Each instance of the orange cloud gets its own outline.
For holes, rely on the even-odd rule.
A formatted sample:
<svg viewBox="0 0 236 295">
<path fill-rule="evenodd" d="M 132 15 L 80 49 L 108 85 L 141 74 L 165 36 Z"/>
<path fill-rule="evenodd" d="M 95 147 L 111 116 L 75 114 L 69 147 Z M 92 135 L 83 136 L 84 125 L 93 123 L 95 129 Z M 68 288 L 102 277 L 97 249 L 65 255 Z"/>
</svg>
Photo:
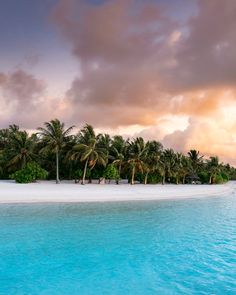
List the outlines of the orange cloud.
<svg viewBox="0 0 236 295">
<path fill-rule="evenodd" d="M 214 118 L 208 119 L 201 119 L 201 120 L 194 118 L 190 119 L 188 127 L 183 131 L 179 131 L 179 130 L 167 135 L 163 139 L 163 143 L 166 147 L 170 147 L 181 151 L 186 152 L 193 148 L 200 150 L 203 155 L 207 156 L 214 155 L 218 155 L 222 161 L 229 162 L 232 164 L 236 165 L 236 122 L 229 124 L 228 123 L 225 117 L 219 116 L 215 116 Z"/>
<path fill-rule="evenodd" d="M 212 116 L 220 110 L 226 105 L 236 102 L 236 92 L 234 88 L 217 87 L 209 89 L 204 89 L 187 92 L 182 95 L 173 98 L 171 105 L 172 111 L 178 114 L 183 114 L 191 116 L 191 115 L 196 116 L 206 116 L 204 117 Z"/>
<path fill-rule="evenodd" d="M 179 21 L 167 14 L 165 5 L 160 6 L 158 1 L 111 0 L 95 5 L 88 1 L 78 0 L 60 0 L 56 6 L 52 19 L 71 46 L 73 55 L 80 66 L 80 72 L 61 99 L 47 97 L 45 82 L 23 71 L 16 71 L 10 74 L 0 73 L 0 104 L 2 109 L 0 122 L 1 126 L 13 121 L 28 126 L 36 126 L 53 117 L 57 117 L 69 123 L 78 124 L 89 122 L 99 128 L 128 128 L 132 126 L 139 126 L 143 129 L 141 133 L 148 137 L 148 133 L 161 140 L 168 145 L 185 151 L 192 147 L 202 149 L 205 154 L 218 153 L 224 158 L 235 159 L 235 119 L 233 115 L 228 118 L 230 107 L 235 105 L 236 99 L 235 85 L 236 77 L 236 61 L 235 57 L 236 39 L 236 20 L 235 16 L 236 0 L 199 0 L 197 13 L 188 20 Z M 192 118 L 184 130 L 181 119 L 184 118 Z M 172 124 L 162 123 L 172 117 Z"/>
</svg>

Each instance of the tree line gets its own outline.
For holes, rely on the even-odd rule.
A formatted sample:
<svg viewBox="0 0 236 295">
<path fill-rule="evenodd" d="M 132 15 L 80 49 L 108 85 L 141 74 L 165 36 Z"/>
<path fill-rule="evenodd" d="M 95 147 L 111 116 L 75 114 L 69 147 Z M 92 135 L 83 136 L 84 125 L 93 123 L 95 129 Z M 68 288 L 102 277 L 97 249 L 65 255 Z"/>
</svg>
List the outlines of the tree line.
<svg viewBox="0 0 236 295">
<path fill-rule="evenodd" d="M 206 159 L 198 150 L 191 150 L 185 155 L 182 153 L 176 152 L 172 149 L 164 149 L 161 143 L 155 140 L 145 141 L 141 136 L 133 139 L 125 139 L 119 135 L 111 136 L 107 134 L 96 134 L 93 127 L 87 124 L 75 135 L 70 134 L 74 126 L 66 128 L 64 123 L 60 122 L 57 118 L 49 122 L 45 122 L 43 127 L 39 127 L 36 132 L 31 135 L 26 130 L 20 130 L 19 126 L 10 124 L 9 128 L 0 130 L 0 179 L 14 179 L 18 182 L 30 182 L 39 179 L 56 179 L 57 184 L 62 179 L 73 179 L 77 182 L 84 184 L 95 179 L 101 181 L 102 179 L 113 180 L 118 184 L 121 179 L 127 179 L 130 184 L 137 182 L 144 183 L 171 183 L 182 184 L 195 182 L 196 183 L 224 183 L 231 179 L 236 179 L 236 169 L 228 164 L 221 163 L 216 155 Z"/>
</svg>

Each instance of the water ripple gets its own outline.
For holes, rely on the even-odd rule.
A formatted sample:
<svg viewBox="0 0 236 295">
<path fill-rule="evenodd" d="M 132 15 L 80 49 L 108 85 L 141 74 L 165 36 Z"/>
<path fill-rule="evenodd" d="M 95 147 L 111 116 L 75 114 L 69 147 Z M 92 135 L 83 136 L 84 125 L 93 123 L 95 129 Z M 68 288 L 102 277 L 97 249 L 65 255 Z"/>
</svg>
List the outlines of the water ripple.
<svg viewBox="0 0 236 295">
<path fill-rule="evenodd" d="M 0 205 L 0 295 L 36 294 L 51 295 L 113 295 L 200 294 L 236 294 L 236 194 L 226 197 L 171 201 L 135 202 L 89 204 L 17 205 Z"/>
</svg>

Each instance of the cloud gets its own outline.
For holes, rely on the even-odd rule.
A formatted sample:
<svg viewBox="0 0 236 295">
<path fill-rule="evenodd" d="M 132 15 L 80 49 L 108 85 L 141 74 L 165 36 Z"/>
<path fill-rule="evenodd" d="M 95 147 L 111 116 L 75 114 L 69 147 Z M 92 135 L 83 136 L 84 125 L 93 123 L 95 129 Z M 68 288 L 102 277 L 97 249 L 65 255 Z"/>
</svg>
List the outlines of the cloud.
<svg viewBox="0 0 236 295">
<path fill-rule="evenodd" d="M 211 155 L 218 155 L 221 161 L 229 162 L 232 164 L 236 165 L 236 122 L 229 122 L 227 119 L 227 114 L 224 116 L 213 118 L 207 118 L 200 120 L 193 117 L 189 121 L 188 127 L 184 130 L 177 130 L 172 133 L 165 136 L 162 141 L 165 147 L 172 148 L 185 153 L 191 149 L 195 149 L 200 150 L 202 154 L 208 157 Z M 235 109 L 236 111 L 236 104 Z"/>
<path fill-rule="evenodd" d="M 236 64 L 235 56 L 236 38 L 235 29 L 236 31 L 236 2 L 232 0 L 223 1 L 219 0 L 198 0 L 198 12 L 195 16 L 191 18 L 187 25 L 187 29 L 188 33 L 186 37 L 181 39 L 175 54 L 175 58 L 177 61 L 176 69 L 171 73 L 169 73 L 171 82 L 173 82 L 176 74 L 178 74 L 178 78 L 175 83 L 177 87 L 194 89 L 224 86 L 225 87 L 235 84 L 236 78 L 236 74 L 235 70 Z"/>
<path fill-rule="evenodd" d="M 44 81 L 38 79 L 22 70 L 17 70 L 10 73 L 0 73 L 0 116 L 0 127 L 6 127 L 10 124 L 15 123 L 23 127 L 32 129 L 37 127 L 36 124 L 42 124 L 43 121 L 50 119 L 52 115 L 56 113 L 59 114 L 60 106 L 60 102 L 49 98 L 46 94 L 46 85 Z"/>
<path fill-rule="evenodd" d="M 73 110 L 71 118 L 81 122 L 88 121 L 101 127 L 114 126 L 127 126 L 133 124 L 147 125 L 154 124 L 161 116 L 171 114 L 184 114 L 206 116 L 211 115 L 220 108 L 223 98 L 229 100 L 235 100 L 235 96 L 229 98 L 225 94 L 231 86 L 234 78 L 233 53 L 230 48 L 235 48 L 234 37 L 235 22 L 234 13 L 235 1 L 229 0 L 224 6 L 220 0 L 199 1 L 198 14 L 185 23 L 178 22 L 167 14 L 166 7 L 152 1 L 146 1 L 141 3 L 130 0 L 112 1 L 105 1 L 95 5 L 85 1 L 61 0 L 54 12 L 53 19 L 72 46 L 74 56 L 78 58 L 81 68 L 81 76 L 75 79 L 67 93 L 66 98 L 68 106 Z M 219 27 L 219 22 L 215 15 L 219 16 L 221 20 L 227 19 L 224 29 L 214 30 Z"/>
<path fill-rule="evenodd" d="M 232 104 L 236 101 L 236 93 L 235 88 L 224 88 L 216 87 L 214 88 L 197 90 L 184 93 L 183 95 L 178 95 L 172 98 L 171 102 L 171 106 L 172 112 L 178 114 L 182 114 L 191 116 L 206 117 L 216 116 L 221 110 L 225 105 Z"/>
<path fill-rule="evenodd" d="M 236 102 L 235 84 L 236 80 L 236 62 L 235 58 L 236 38 L 236 0 L 198 0 L 196 11 L 185 11 L 189 16 L 177 16 L 176 6 L 164 1 L 105 0 L 101 1 L 69 0 L 59 0 L 51 18 L 71 47 L 73 55 L 78 62 L 80 71 L 62 98 L 49 98 L 47 92 L 47 86 L 45 82 L 21 70 L 10 73 L 0 73 L 0 85 L 1 125 L 15 122 L 30 128 L 54 117 L 58 117 L 70 124 L 79 124 L 90 123 L 101 129 L 104 128 L 128 130 L 133 126 L 140 126 L 142 135 L 147 138 L 151 135 L 161 140 L 168 146 L 172 146 L 184 151 L 195 146 L 207 154 L 218 152 L 223 158 L 234 157 L 235 141 L 234 116 L 227 120 L 230 109 Z M 27 56 L 27 62 L 32 66 L 40 62 L 38 56 Z M 223 113 L 227 107 L 227 114 Z M 187 118 L 191 118 L 187 124 Z"/>
<path fill-rule="evenodd" d="M 124 62 L 124 60 L 131 60 L 136 61 L 147 56 L 147 54 L 153 52 L 153 49 L 158 50 L 157 44 L 159 38 L 163 38 L 166 33 L 174 26 L 174 22 L 167 18 L 158 5 L 151 1 L 147 1 L 143 4 L 132 0 L 104 1 L 98 5 L 93 5 L 87 1 L 61 0 L 54 12 L 53 18 L 60 28 L 63 33 L 73 46 L 73 53 L 84 62 L 98 61 L 113 62 Z"/>
<path fill-rule="evenodd" d="M 234 104 L 236 100 L 235 85 L 236 78 L 234 53 L 236 46 L 236 4 L 234 0 L 223 1 L 219 0 L 197 0 L 197 11 L 189 11 L 189 17 L 180 18 L 175 17 L 176 9 L 170 14 L 171 5 L 166 6 L 158 1 L 135 1 L 131 0 L 109 1 L 102 1 L 98 4 L 93 4 L 89 1 L 61 0 L 53 13 L 53 19 L 66 39 L 71 43 L 73 53 L 80 65 L 81 71 L 80 76 L 74 80 L 66 94 L 65 103 L 72 122 L 89 122 L 100 128 L 127 128 L 127 134 L 130 126 L 139 126 L 144 130 L 134 133 L 148 138 L 152 137 L 162 140 L 167 146 L 171 146 L 183 151 L 195 147 L 203 150 L 206 154 L 217 153 L 225 159 L 231 159 L 235 156 L 234 127 L 229 127 L 235 120 L 233 116 L 225 125 L 226 115 L 221 113 L 223 109 Z M 187 124 L 185 118 L 191 118 Z"/>
<path fill-rule="evenodd" d="M 159 67 L 169 62 L 169 57 L 165 57 L 165 48 L 168 44 L 170 38 L 177 42 L 177 36 L 173 37 L 175 22 L 168 18 L 162 8 L 150 1 L 136 5 L 134 1 L 106 1 L 99 5 L 88 4 L 84 1 L 62 1 L 54 13 L 54 19 L 67 39 L 71 42 L 74 53 L 81 65 L 81 74 L 80 78 L 75 79 L 67 93 L 67 101 L 76 112 L 72 117 L 101 126 L 111 126 L 115 127 L 124 125 L 137 124 L 147 125 L 155 123 L 157 115 L 163 113 L 163 107 L 168 104 L 169 98 L 164 89 Z"/>
</svg>

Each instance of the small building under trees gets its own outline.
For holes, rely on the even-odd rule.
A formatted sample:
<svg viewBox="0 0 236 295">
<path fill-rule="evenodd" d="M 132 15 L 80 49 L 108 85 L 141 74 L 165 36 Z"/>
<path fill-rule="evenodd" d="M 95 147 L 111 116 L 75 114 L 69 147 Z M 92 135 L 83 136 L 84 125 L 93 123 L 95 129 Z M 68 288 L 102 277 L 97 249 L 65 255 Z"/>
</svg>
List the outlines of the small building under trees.
<svg viewBox="0 0 236 295">
<path fill-rule="evenodd" d="M 186 177 L 186 182 L 190 184 L 199 184 L 201 183 L 200 179 L 197 174 L 193 173 L 189 173 Z"/>
</svg>

